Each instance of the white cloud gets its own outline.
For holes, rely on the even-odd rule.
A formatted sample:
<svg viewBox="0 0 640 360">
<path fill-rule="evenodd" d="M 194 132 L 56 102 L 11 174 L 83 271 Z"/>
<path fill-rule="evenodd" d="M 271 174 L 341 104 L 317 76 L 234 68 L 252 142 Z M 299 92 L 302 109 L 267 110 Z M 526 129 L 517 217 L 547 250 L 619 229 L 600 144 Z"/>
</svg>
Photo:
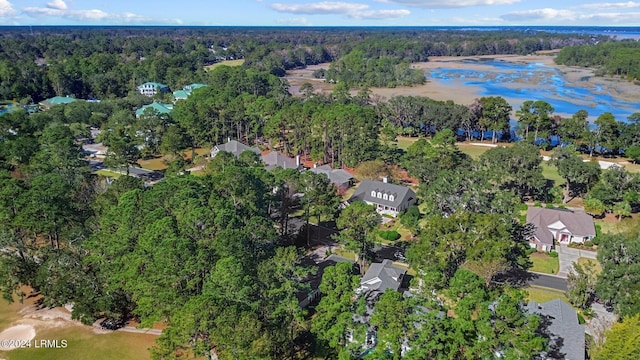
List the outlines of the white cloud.
<svg viewBox="0 0 640 360">
<path fill-rule="evenodd" d="M 607 3 L 599 3 L 587 4 L 580 6 L 580 8 L 589 9 L 602 9 L 625 8 L 640 8 L 640 3 L 631 1 L 627 1 L 629 2 Z"/>
<path fill-rule="evenodd" d="M 32 17 L 40 17 L 45 16 L 62 18 L 74 21 L 81 21 L 98 22 L 112 24 L 139 24 L 143 23 L 148 24 L 173 24 L 178 25 L 182 23 L 179 19 L 156 19 L 131 13 L 108 13 L 102 10 L 96 9 L 79 10 L 67 8 L 67 4 L 62 0 L 54 0 L 48 3 L 46 7 L 29 7 L 22 9 L 23 13 Z"/>
<path fill-rule="evenodd" d="M 307 18 L 303 17 L 295 17 L 297 18 L 278 19 L 277 18 L 276 23 L 283 25 L 302 26 L 308 26 L 312 25 L 310 21 Z"/>
<path fill-rule="evenodd" d="M 367 9 L 370 7 L 364 4 L 349 3 L 343 2 L 317 2 L 319 3 L 299 4 L 287 4 L 275 3 L 270 5 L 271 8 L 279 12 L 282 12 L 298 14 L 346 14 Z"/>
<path fill-rule="evenodd" d="M 341 2 L 328 2 L 324 1 L 315 3 L 301 4 L 286 4 L 276 3 L 269 5 L 275 11 L 295 14 L 316 15 L 340 14 L 355 19 L 385 19 L 402 17 L 410 14 L 410 11 L 402 9 L 384 10 L 371 10 L 369 5 L 364 4 Z"/>
<path fill-rule="evenodd" d="M 593 14 L 581 15 L 577 18 L 581 21 L 590 21 L 594 23 L 603 23 L 628 24 L 637 23 L 640 18 L 640 12 L 625 12 L 623 13 L 603 13 Z"/>
<path fill-rule="evenodd" d="M 67 4 L 62 0 L 54 0 L 46 4 L 48 8 L 54 9 L 63 10 L 67 9 Z"/>
<path fill-rule="evenodd" d="M 508 5 L 520 2 L 522 0 L 377 0 L 375 1 L 386 3 L 395 3 L 408 6 L 426 8 L 458 8 L 480 6 Z"/>
<path fill-rule="evenodd" d="M 572 21 L 576 19 L 576 14 L 572 11 L 566 10 L 562 10 L 550 8 L 545 8 L 541 9 L 536 9 L 521 11 L 512 12 L 507 14 L 502 15 L 501 18 L 508 21 L 518 21 L 541 20 L 552 20 L 556 21 L 559 20 Z"/>
<path fill-rule="evenodd" d="M 368 11 L 364 11 L 359 13 L 349 14 L 349 16 L 353 18 L 364 19 L 382 19 L 397 18 L 409 15 L 411 11 L 400 9 L 396 10 L 386 10 Z"/>
<path fill-rule="evenodd" d="M 13 8 L 12 4 L 7 0 L 0 0 L 0 16 L 7 16 L 14 15 L 16 12 Z"/>
</svg>

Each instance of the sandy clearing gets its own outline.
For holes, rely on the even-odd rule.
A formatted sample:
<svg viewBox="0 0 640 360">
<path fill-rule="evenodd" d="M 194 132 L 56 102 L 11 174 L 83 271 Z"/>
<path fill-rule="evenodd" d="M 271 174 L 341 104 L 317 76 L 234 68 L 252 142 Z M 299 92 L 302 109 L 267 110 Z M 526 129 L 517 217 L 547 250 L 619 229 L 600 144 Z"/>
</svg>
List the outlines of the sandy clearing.
<svg viewBox="0 0 640 360">
<path fill-rule="evenodd" d="M 32 325 L 24 324 L 20 324 L 9 327 L 0 333 L 0 339 L 1 349 L 4 351 L 8 351 L 13 350 L 24 346 L 20 344 L 24 344 L 35 338 L 36 334 L 36 330 Z"/>
<path fill-rule="evenodd" d="M 412 67 L 423 70 L 428 74 L 429 70 L 441 68 L 468 69 L 483 72 L 497 70 L 493 67 L 482 63 L 482 60 L 490 59 L 515 63 L 541 63 L 547 66 L 558 69 L 563 75 L 568 85 L 592 89 L 599 88 L 615 97 L 631 102 L 638 102 L 640 98 L 640 86 L 634 84 L 623 79 L 609 78 L 595 76 L 594 69 L 556 65 L 552 55 L 533 55 L 529 56 L 513 55 L 500 55 L 498 56 L 438 57 L 431 57 L 428 62 L 414 63 Z M 427 84 L 408 87 L 384 88 L 371 88 L 372 94 L 388 99 L 395 96 L 424 96 L 441 101 L 451 100 L 459 104 L 469 105 L 477 98 L 481 96 L 483 87 L 464 85 L 462 80 L 452 80 L 445 82 L 427 79 Z M 300 86 L 305 82 L 310 82 L 318 93 L 330 93 L 334 86 L 312 77 L 313 70 L 329 67 L 329 62 L 287 72 L 286 78 L 291 86 L 290 90 L 294 95 L 298 95 Z M 504 85 L 517 89 L 525 91 L 530 88 L 535 88 L 538 84 L 521 81 Z M 575 103 L 588 109 L 593 104 L 587 99 L 574 99 Z M 516 109 L 524 100 L 505 97 Z M 358 91 L 352 91 L 353 96 Z"/>
</svg>

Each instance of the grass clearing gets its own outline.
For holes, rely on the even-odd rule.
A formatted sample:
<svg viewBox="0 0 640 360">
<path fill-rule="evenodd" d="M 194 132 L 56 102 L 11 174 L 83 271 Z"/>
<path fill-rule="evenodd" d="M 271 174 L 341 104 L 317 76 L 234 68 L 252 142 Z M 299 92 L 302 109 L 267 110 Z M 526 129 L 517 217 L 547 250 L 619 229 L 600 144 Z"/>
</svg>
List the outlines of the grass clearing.
<svg viewBox="0 0 640 360">
<path fill-rule="evenodd" d="M 408 137 L 398 136 L 397 139 L 396 144 L 399 149 L 408 150 L 406 149 L 421 138 L 418 137 Z"/>
<path fill-rule="evenodd" d="M 529 301 L 535 301 L 539 303 L 542 303 L 559 298 L 565 302 L 569 303 L 568 299 L 563 291 L 543 287 L 535 286 L 530 286 L 524 289 L 528 292 L 527 299 Z"/>
<path fill-rule="evenodd" d="M 42 339 L 55 340 L 67 340 L 67 348 L 35 348 L 33 341 L 31 348 L 18 349 L 10 351 L 0 351 L 0 358 L 11 360 L 33 360 L 46 359 L 51 360 L 84 359 L 91 358 L 111 360 L 125 360 L 150 359 L 151 355 L 148 349 L 154 345 L 158 336 L 124 332 L 119 331 L 107 334 L 96 334 L 90 327 L 77 325 L 73 323 L 63 323 L 61 327 L 58 322 L 41 321 L 32 319 L 25 322 L 32 323 L 36 330 L 36 336 L 34 341 Z M 25 321 L 20 311 L 34 304 L 39 296 L 29 297 L 21 304 L 16 297 L 15 302 L 10 304 L 4 300 L 0 300 L 0 332 L 21 320 Z M 29 294 L 31 289 L 23 286 L 22 291 Z"/>
<path fill-rule="evenodd" d="M 490 149 L 491 149 L 491 147 L 485 146 L 481 146 L 464 143 L 457 143 L 458 148 L 464 153 L 468 155 L 475 160 L 476 160 L 483 154 Z"/>
<path fill-rule="evenodd" d="M 547 179 L 554 181 L 554 182 L 556 186 L 561 185 L 565 183 L 565 179 L 560 176 L 558 172 L 556 167 L 554 166 L 549 165 L 548 163 L 543 161 L 541 165 L 543 171 L 542 172 L 543 176 Z"/>
<path fill-rule="evenodd" d="M 243 59 L 238 59 L 236 60 L 227 60 L 223 61 L 207 66 L 204 67 L 206 71 L 210 71 L 214 69 L 219 66 L 232 66 L 230 67 L 240 66 L 244 64 L 245 60 Z"/>
<path fill-rule="evenodd" d="M 601 264 L 595 259 L 591 259 L 583 257 L 579 257 L 581 258 L 578 258 L 577 263 L 584 267 L 586 265 L 589 263 L 593 264 L 594 268 L 593 267 L 593 271 L 596 275 L 600 273 L 602 270 Z"/>
<path fill-rule="evenodd" d="M 138 163 L 142 168 L 155 171 L 158 170 L 164 170 L 168 167 L 165 161 L 171 159 L 171 155 L 165 155 L 160 157 L 144 160 L 139 160 Z M 196 154 L 200 156 L 204 156 L 210 154 L 211 149 L 207 148 L 196 148 L 195 150 Z M 182 155 L 187 161 L 191 159 L 192 150 L 189 148 L 182 151 L 181 152 Z"/>
<path fill-rule="evenodd" d="M 334 249 L 333 252 L 334 253 L 339 256 L 347 259 L 355 261 L 356 257 L 354 252 L 344 249 Z"/>
<path fill-rule="evenodd" d="M 530 269 L 531 271 L 549 274 L 557 274 L 559 270 L 559 261 L 557 257 L 555 258 L 543 253 L 536 253 L 538 252 L 530 254 L 530 259 L 533 265 Z"/>
<path fill-rule="evenodd" d="M 107 334 L 96 334 L 89 328 L 72 325 L 62 328 L 54 328 L 38 331 L 35 339 L 60 340 L 66 340 L 67 348 L 30 348 L 18 349 L 7 352 L 0 352 L 5 359 L 12 360 L 36 360 L 43 359 L 52 360 L 97 358 L 107 360 L 151 359 L 149 348 L 153 346 L 157 337 L 153 335 L 122 332 L 118 331 Z"/>
<path fill-rule="evenodd" d="M 118 178 L 124 175 L 110 170 L 102 169 L 95 172 L 93 173 L 99 176 L 109 177 L 117 179 Z"/>
</svg>

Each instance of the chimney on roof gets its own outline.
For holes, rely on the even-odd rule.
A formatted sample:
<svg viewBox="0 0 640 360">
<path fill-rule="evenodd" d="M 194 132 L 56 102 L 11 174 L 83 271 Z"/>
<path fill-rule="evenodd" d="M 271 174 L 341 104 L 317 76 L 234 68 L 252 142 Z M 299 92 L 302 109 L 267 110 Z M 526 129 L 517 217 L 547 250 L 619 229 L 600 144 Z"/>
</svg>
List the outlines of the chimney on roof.
<svg viewBox="0 0 640 360">
<path fill-rule="evenodd" d="M 229 137 L 227 139 L 229 143 L 231 140 L 231 138 Z"/>
<path fill-rule="evenodd" d="M 383 176 L 382 180 L 384 184 L 385 183 L 388 183 L 388 178 L 387 176 Z"/>
<path fill-rule="evenodd" d="M 315 163 L 313 163 L 313 168 L 317 168 L 317 164 Z"/>
<path fill-rule="evenodd" d="M 300 155 L 296 155 L 296 166 L 298 166 L 298 168 L 301 164 L 301 159 Z"/>
</svg>

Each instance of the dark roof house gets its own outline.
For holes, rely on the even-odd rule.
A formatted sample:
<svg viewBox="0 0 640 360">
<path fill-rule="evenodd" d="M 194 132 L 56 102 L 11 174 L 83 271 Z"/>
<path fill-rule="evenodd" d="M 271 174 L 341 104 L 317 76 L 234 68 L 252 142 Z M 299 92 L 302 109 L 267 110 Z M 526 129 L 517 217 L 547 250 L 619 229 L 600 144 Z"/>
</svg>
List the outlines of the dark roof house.
<svg viewBox="0 0 640 360">
<path fill-rule="evenodd" d="M 585 213 L 579 213 L 561 209 L 549 209 L 537 207 L 532 207 L 528 209 L 526 222 L 535 225 L 535 231 L 533 238 L 529 239 L 531 246 L 540 248 L 538 250 L 549 251 L 553 248 L 554 240 L 562 244 L 575 243 L 583 243 L 594 238 L 596 234 L 593 218 L 589 215 Z"/>
<path fill-rule="evenodd" d="M 316 167 L 316 166 L 308 171 L 318 174 L 325 174 L 329 178 L 330 182 L 334 184 L 337 188 L 343 190 L 348 188 L 352 186 L 353 177 L 350 173 L 342 169 L 334 169 L 327 165 L 323 165 Z"/>
<path fill-rule="evenodd" d="M 392 266 L 393 262 L 387 259 L 380 263 L 372 263 L 360 282 L 360 291 L 375 291 L 380 293 L 384 293 L 388 289 L 398 290 L 402 283 L 403 278 L 406 273 L 406 270 Z"/>
<path fill-rule="evenodd" d="M 296 169 L 300 170 L 302 167 L 300 160 L 300 156 L 297 156 L 295 159 L 287 157 L 275 151 L 272 151 L 262 156 L 262 160 L 265 164 L 265 168 L 269 171 L 277 167 L 280 167 L 284 169 Z"/>
<path fill-rule="evenodd" d="M 220 151 L 225 151 L 230 153 L 237 157 L 245 151 L 250 151 L 260 155 L 260 150 L 256 148 L 245 145 L 239 142 L 234 140 L 228 139 L 227 143 L 214 146 L 214 147 L 211 151 L 211 158 L 215 157 Z"/>
<path fill-rule="evenodd" d="M 545 355 L 545 358 L 554 359 L 581 360 L 585 360 L 585 330 L 583 326 L 579 324 L 576 311 L 568 304 L 560 299 L 553 300 L 539 304 L 534 301 L 530 302 L 526 307 L 529 313 L 540 315 L 543 323 L 550 336 L 549 349 Z"/>
<path fill-rule="evenodd" d="M 385 180 L 383 181 L 363 180 L 359 185 L 349 202 L 358 201 L 362 201 L 375 206 L 377 211 L 382 214 L 387 214 L 395 217 L 401 212 L 407 210 L 410 206 L 415 204 L 417 200 L 415 192 L 409 188 L 404 186 L 389 183 Z"/>
</svg>

